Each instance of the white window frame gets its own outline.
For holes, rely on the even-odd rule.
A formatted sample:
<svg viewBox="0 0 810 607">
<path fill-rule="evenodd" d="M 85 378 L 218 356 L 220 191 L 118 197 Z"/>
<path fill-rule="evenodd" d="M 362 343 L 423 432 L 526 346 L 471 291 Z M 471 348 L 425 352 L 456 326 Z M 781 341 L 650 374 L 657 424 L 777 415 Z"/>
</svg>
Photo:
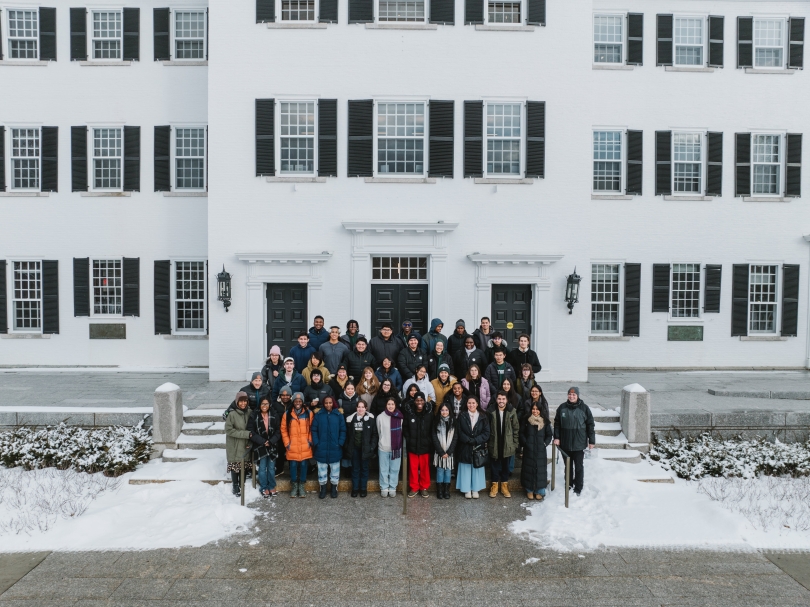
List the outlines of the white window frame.
<svg viewBox="0 0 810 607">
<path fill-rule="evenodd" d="M 276 22 L 282 24 L 311 23 L 319 23 L 319 14 L 320 4 L 319 0 L 314 0 L 314 18 L 311 20 L 282 20 L 283 0 L 275 0 L 276 8 Z"/>
<path fill-rule="evenodd" d="M 389 284 L 393 283 L 400 284 L 425 284 L 429 283 L 430 273 L 430 255 L 425 254 L 421 254 L 373 253 L 370 255 L 371 267 L 371 282 L 374 284 Z M 407 258 L 426 259 L 426 277 L 413 279 L 408 278 L 404 279 L 400 278 L 394 279 L 389 277 L 388 279 L 382 278 L 374 278 L 374 258 L 399 258 L 397 259 Z M 421 270 L 422 268 L 418 267 L 418 260 L 416 270 Z M 410 270 L 409 266 L 407 269 Z"/>
<path fill-rule="evenodd" d="M 39 5 L 34 6 L 21 7 L 15 6 L 6 7 L 4 11 L 0 9 L 0 14 L 4 13 L 3 18 L 2 31 L 4 48 L 2 54 L 5 59 L 15 61 L 39 61 L 41 51 L 40 44 L 40 36 Z M 14 37 L 13 40 L 34 40 L 36 44 L 35 46 L 36 50 L 35 57 L 31 58 L 12 58 L 11 45 L 12 37 L 10 34 L 10 11 L 30 11 L 36 13 L 37 21 L 36 35 L 32 38 L 26 38 Z"/>
<path fill-rule="evenodd" d="M 699 70 L 705 68 L 708 64 L 709 43 L 708 20 L 709 14 L 673 14 L 672 65 L 680 69 L 695 69 Z M 679 19 L 699 19 L 701 22 L 701 35 L 702 43 L 698 45 L 689 44 L 684 46 L 702 47 L 701 57 L 702 59 L 700 64 L 680 64 L 676 62 L 677 54 L 677 44 L 675 38 L 675 33 L 676 21 Z"/>
<path fill-rule="evenodd" d="M 707 131 L 695 129 L 673 129 L 671 132 L 671 148 L 670 152 L 671 164 L 671 182 L 670 187 L 673 196 L 702 196 L 706 188 L 707 160 Z M 675 143 L 676 135 L 699 135 L 701 157 L 699 162 L 700 166 L 700 182 L 697 190 L 688 192 L 682 191 L 676 191 L 675 184 Z M 696 164 L 692 162 L 683 164 Z"/>
<path fill-rule="evenodd" d="M 15 258 L 9 260 L 9 268 L 7 281 L 9 308 L 9 317 L 8 329 L 10 333 L 27 334 L 43 334 L 43 288 L 44 290 L 42 259 L 26 258 Z M 15 296 L 15 263 L 35 262 L 40 264 L 39 271 L 40 275 L 39 280 L 39 328 L 17 328 L 16 301 L 38 301 L 36 300 L 18 300 Z"/>
<path fill-rule="evenodd" d="M 110 8 L 100 7 L 88 7 L 87 12 L 87 17 L 88 61 L 103 62 L 122 62 L 124 53 L 124 23 L 123 8 L 119 6 Z M 94 42 L 97 40 L 113 40 L 113 38 L 102 38 L 96 39 L 94 36 L 94 15 L 97 13 L 110 13 L 112 12 L 119 13 L 121 17 L 121 37 L 116 39 L 120 40 L 120 57 L 116 59 L 110 58 L 95 58 L 95 47 Z"/>
<path fill-rule="evenodd" d="M 591 291 L 589 297 L 589 313 L 592 317 L 589 321 L 589 335 L 600 336 L 623 336 L 623 322 L 625 301 L 624 300 L 624 284 L 625 278 L 624 265 L 625 261 L 609 260 L 597 260 L 590 263 L 590 276 L 589 291 Z M 618 266 L 618 286 L 617 331 L 595 331 L 592 327 L 592 322 L 593 306 L 595 302 L 593 300 L 592 284 L 593 268 L 598 265 L 607 265 Z"/>
<path fill-rule="evenodd" d="M 208 331 L 208 315 L 209 297 L 208 290 L 209 286 L 208 281 L 208 276 L 207 259 L 203 258 L 182 257 L 171 260 L 171 271 L 170 275 L 171 293 L 171 326 L 173 335 L 206 335 Z M 200 262 L 204 264 L 204 268 L 203 272 L 204 280 L 203 290 L 204 296 L 204 305 L 203 328 L 199 329 L 178 329 L 177 326 L 177 270 L 178 264 L 185 262 Z"/>
<path fill-rule="evenodd" d="M 788 69 L 789 45 L 789 32 L 788 25 L 789 17 L 782 15 L 761 15 L 753 17 L 752 32 L 752 57 L 753 69 L 760 70 L 783 71 Z M 780 21 L 782 26 L 782 35 L 783 39 L 782 52 L 782 65 L 778 67 L 768 66 L 758 66 L 756 63 L 756 54 L 757 48 L 779 48 L 767 46 L 763 47 L 758 47 L 756 43 L 756 25 L 758 21 Z"/>
<path fill-rule="evenodd" d="M 405 97 L 387 98 L 381 97 L 374 99 L 373 116 L 373 177 L 400 179 L 423 179 L 427 177 L 429 168 L 428 164 L 429 156 L 429 104 L 429 99 L 425 97 Z M 378 130 L 378 108 L 379 104 L 397 104 L 395 103 L 416 104 L 424 104 L 423 158 L 422 166 L 424 170 L 420 173 L 387 173 L 379 172 L 378 145 L 379 139 Z"/>
<path fill-rule="evenodd" d="M 115 255 L 109 256 L 97 256 L 89 258 L 89 286 L 90 316 L 97 318 L 123 318 L 124 295 L 123 258 Z M 121 313 L 95 313 L 95 298 L 94 269 L 93 264 L 98 261 L 111 262 L 117 262 L 120 264 L 121 278 L 120 290 L 121 298 Z"/>
<path fill-rule="evenodd" d="M 171 181 L 171 192 L 203 192 L 207 191 L 208 176 L 207 172 L 208 166 L 208 159 L 207 155 L 208 147 L 208 129 L 206 125 L 196 123 L 190 124 L 175 123 L 171 125 L 170 137 Z M 203 185 L 199 188 L 177 188 L 177 137 L 179 129 L 192 129 L 204 129 L 203 170 Z M 199 157 L 190 157 L 194 159 Z"/>
<path fill-rule="evenodd" d="M 699 262 L 693 261 L 678 261 L 674 261 L 669 264 L 670 271 L 669 276 L 669 320 L 672 324 L 681 322 L 693 324 L 702 320 L 703 316 L 702 311 L 704 303 L 705 265 Z M 687 264 L 697 266 L 698 281 L 697 292 L 698 296 L 697 303 L 697 316 L 677 316 L 673 315 L 674 307 L 673 303 L 675 290 L 673 283 L 675 265 L 685 265 Z"/>
<path fill-rule="evenodd" d="M 170 55 L 173 61 L 182 62 L 190 62 L 205 61 L 208 55 L 208 12 L 206 7 L 178 7 L 171 10 L 170 31 Z M 176 41 L 177 43 L 176 30 L 177 13 L 189 13 L 187 12 L 203 13 L 203 54 L 201 58 L 179 58 L 177 55 Z"/>
<path fill-rule="evenodd" d="M 783 265 L 782 262 L 766 261 L 760 262 L 749 262 L 749 274 L 747 294 L 747 308 L 746 327 L 749 335 L 779 335 L 781 331 L 781 317 L 782 309 L 781 302 L 783 285 L 781 277 Z M 751 282 L 752 270 L 754 266 L 772 266 L 776 268 L 775 276 L 776 280 L 773 307 L 774 305 L 774 327 L 772 331 L 755 331 L 751 329 Z"/>
<path fill-rule="evenodd" d="M 319 118 L 318 107 L 318 98 L 313 96 L 287 97 L 282 97 L 276 96 L 274 106 L 274 116 L 275 132 L 274 136 L 275 162 L 276 175 L 283 177 L 308 176 L 313 177 L 318 175 L 318 153 L 319 149 L 318 142 L 318 122 Z M 281 172 L 281 140 L 283 136 L 281 132 L 281 103 L 314 103 L 314 109 L 313 162 L 313 168 L 312 172 L 296 171 Z"/>
<path fill-rule="evenodd" d="M 482 152 L 483 160 L 483 169 L 484 178 L 509 179 L 523 179 L 525 175 L 526 165 L 525 159 L 526 155 L 527 129 L 527 124 L 526 99 L 484 99 L 482 132 L 483 148 Z M 487 127 L 488 105 L 500 105 L 501 104 L 520 105 L 521 109 L 520 120 L 521 120 L 520 149 L 520 164 L 518 174 L 493 173 L 489 173 L 487 169 L 487 158 L 488 142 Z"/>
<path fill-rule="evenodd" d="M 507 27 L 511 26 L 518 27 L 525 25 L 527 21 L 527 3 L 522 0 L 485 0 L 484 11 L 484 18 L 485 24 L 490 25 L 503 26 Z M 506 22 L 490 21 L 489 14 L 489 5 L 491 2 L 500 3 L 504 3 L 519 4 L 520 15 L 520 19 L 518 22 L 510 23 Z"/>
<path fill-rule="evenodd" d="M 373 0 L 374 12 L 374 17 L 375 23 L 388 24 L 424 24 L 428 23 L 430 11 L 430 4 L 429 0 L 423 0 L 424 8 L 424 18 L 421 20 L 380 20 L 380 0 Z"/>
<path fill-rule="evenodd" d="M 625 65 L 627 58 L 628 34 L 628 28 L 627 13 L 598 12 L 593 14 L 591 31 L 592 37 L 592 64 L 599 66 L 612 66 Z M 622 30 L 622 35 L 620 55 L 620 62 L 597 62 L 595 58 L 596 56 L 596 51 L 595 47 L 597 43 L 595 39 L 595 21 L 597 17 L 616 17 L 620 19 Z"/>
<path fill-rule="evenodd" d="M 751 197 L 770 197 L 778 199 L 782 197 L 785 189 L 786 169 L 786 145 L 787 141 L 786 136 L 786 131 L 751 131 L 751 138 L 750 174 L 751 192 Z M 754 148 L 755 144 L 754 140 L 757 135 L 768 135 L 777 136 L 779 140 L 778 184 L 775 193 L 754 193 L 754 171 L 755 167 L 754 158 Z M 773 164 L 771 163 L 755 163 L 758 164 Z"/>
<path fill-rule="evenodd" d="M 88 170 L 88 174 L 89 190 L 95 192 L 123 192 L 124 184 L 124 124 L 88 124 L 88 159 L 89 163 Z M 95 160 L 94 135 L 96 129 L 118 129 L 121 131 L 120 180 L 120 187 L 116 188 L 99 188 L 95 187 Z"/>
<path fill-rule="evenodd" d="M 627 154 L 627 141 L 626 128 L 608 127 L 594 127 L 592 130 L 591 147 L 591 185 L 593 195 L 623 195 L 626 187 L 626 180 L 625 169 L 627 165 L 626 152 Z M 594 189 L 595 171 L 593 164 L 598 161 L 593 158 L 593 136 L 599 132 L 616 132 L 620 133 L 621 156 L 619 162 L 619 190 L 598 190 Z"/>
<path fill-rule="evenodd" d="M 42 185 L 42 129 L 41 125 L 22 124 L 12 124 L 6 123 L 5 129 L 8 134 L 8 152 L 5 161 L 5 168 L 7 177 L 8 187 L 9 191 L 22 192 L 40 192 Z M 16 129 L 33 129 L 37 131 L 39 144 L 38 187 L 34 188 L 18 188 L 14 186 L 14 160 L 17 158 L 13 156 L 14 145 L 14 138 L 13 131 Z M 5 142 L 0 141 L 0 145 L 4 145 Z"/>
</svg>

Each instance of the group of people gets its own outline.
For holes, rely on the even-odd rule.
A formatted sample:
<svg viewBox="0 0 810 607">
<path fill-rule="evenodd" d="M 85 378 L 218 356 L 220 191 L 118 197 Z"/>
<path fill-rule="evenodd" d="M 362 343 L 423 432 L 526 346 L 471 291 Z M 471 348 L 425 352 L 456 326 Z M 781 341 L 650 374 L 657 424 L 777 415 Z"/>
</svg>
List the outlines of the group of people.
<svg viewBox="0 0 810 607">
<path fill-rule="evenodd" d="M 240 495 L 240 470 L 256 474 L 262 497 L 276 496 L 276 478 L 288 464 L 292 497 L 306 497 L 305 484 L 310 466 L 317 471 L 320 498 L 336 498 L 341 467 L 351 469 L 352 497 L 366 497 L 371 466 L 378 466 L 381 497 L 395 497 L 404 448 L 408 457 L 408 497 L 427 496 L 434 468 L 438 499 L 450 499 L 453 476 L 456 489 L 473 500 L 486 487 L 485 466 L 490 465 L 490 497 L 512 497 L 507 484 L 518 456 L 522 458 L 520 481 L 529 499 L 543 500 L 548 482 L 546 449 L 553 439 L 572 461 L 572 485 L 577 495 L 583 490 L 583 452 L 595 444 L 594 418 L 575 387 L 569 390 L 567 401 L 558 407 L 552 426 L 547 401 L 534 375 L 542 368 L 526 334 L 519 335 L 517 348 L 510 350 L 499 332 L 492 330 L 489 318 L 483 317 L 479 328 L 469 335 L 464 321 L 458 320 L 449 338 L 442 333 L 443 321 L 434 318 L 426 335 L 420 335 L 406 319 L 397 335 L 388 323 L 370 340 L 360 333 L 357 321 L 349 320 L 344 335 L 336 325 L 327 330 L 322 316 L 316 316 L 312 327 L 284 357 L 278 345 L 271 348 L 263 369 L 255 373 L 224 413 L 228 470 L 232 476 L 234 495 Z"/>
</svg>

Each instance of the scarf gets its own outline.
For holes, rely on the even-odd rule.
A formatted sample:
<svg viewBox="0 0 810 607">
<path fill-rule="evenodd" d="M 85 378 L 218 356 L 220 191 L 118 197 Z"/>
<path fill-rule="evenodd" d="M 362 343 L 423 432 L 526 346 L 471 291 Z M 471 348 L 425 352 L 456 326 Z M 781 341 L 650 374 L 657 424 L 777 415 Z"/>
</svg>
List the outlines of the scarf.
<svg viewBox="0 0 810 607">
<path fill-rule="evenodd" d="M 540 416 L 532 415 L 527 418 L 528 423 L 534 426 L 537 426 L 538 430 L 542 429 L 545 424 L 543 418 Z"/>
<path fill-rule="evenodd" d="M 438 440 L 442 450 L 446 453 L 453 439 L 455 430 L 453 427 L 448 432 L 449 418 L 439 417 L 439 422 L 437 425 L 437 432 Z M 448 469 L 452 470 L 454 465 L 453 462 L 453 456 L 449 454 L 447 458 L 439 457 L 438 452 L 434 454 L 434 466 L 438 468 Z"/>
<path fill-rule="evenodd" d="M 390 417 L 390 429 L 391 439 L 392 459 L 400 459 L 402 452 L 402 427 L 403 415 L 397 408 L 393 413 L 388 411 L 386 407 L 384 413 Z"/>
<path fill-rule="evenodd" d="M 468 357 L 469 357 L 476 349 L 474 345 L 473 348 L 469 349 L 468 350 L 465 346 L 465 351 Z"/>
</svg>

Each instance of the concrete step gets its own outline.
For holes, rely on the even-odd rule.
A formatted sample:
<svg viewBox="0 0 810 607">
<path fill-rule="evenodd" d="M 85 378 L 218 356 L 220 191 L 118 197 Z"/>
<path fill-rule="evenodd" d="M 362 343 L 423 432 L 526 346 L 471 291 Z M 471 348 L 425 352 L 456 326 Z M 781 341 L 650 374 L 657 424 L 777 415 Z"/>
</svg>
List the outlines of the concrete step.
<svg viewBox="0 0 810 607">
<path fill-rule="evenodd" d="M 204 457 L 210 453 L 218 452 L 219 453 L 224 453 L 224 448 L 212 449 L 167 449 L 163 451 L 162 457 L 162 461 L 170 463 L 179 463 L 191 461 Z"/>
<path fill-rule="evenodd" d="M 224 448 L 226 438 L 225 434 L 205 435 L 189 435 L 182 432 L 177 441 L 178 448 L 189 449 L 209 449 Z"/>
<path fill-rule="evenodd" d="M 597 440 L 596 447 L 602 449 L 625 449 L 625 446 L 628 442 L 625 436 L 621 431 L 617 435 L 602 435 L 598 433 L 596 437 Z"/>
<path fill-rule="evenodd" d="M 626 449 L 620 451 L 620 450 L 611 449 L 604 452 L 599 452 L 599 457 L 604 460 L 635 464 L 641 462 L 641 454 L 639 451 Z"/>
<path fill-rule="evenodd" d="M 227 407 L 224 407 L 220 410 L 201 410 L 199 409 L 189 410 L 185 412 L 183 418 L 185 423 L 196 423 L 222 421 L 222 415 Z"/>
<path fill-rule="evenodd" d="M 622 431 L 621 424 L 618 422 L 605 422 L 595 421 L 595 434 L 603 436 L 618 436 Z"/>
<path fill-rule="evenodd" d="M 225 434 L 225 422 L 221 421 L 210 422 L 206 421 L 204 422 L 185 422 L 182 428 L 182 433 L 189 435 L 210 435 Z"/>
</svg>

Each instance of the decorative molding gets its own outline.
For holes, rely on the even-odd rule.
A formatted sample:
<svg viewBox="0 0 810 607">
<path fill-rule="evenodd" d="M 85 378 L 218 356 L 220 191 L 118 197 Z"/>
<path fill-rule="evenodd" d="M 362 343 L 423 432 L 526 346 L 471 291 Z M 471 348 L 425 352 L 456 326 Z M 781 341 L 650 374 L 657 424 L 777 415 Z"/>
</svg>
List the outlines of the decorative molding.
<svg viewBox="0 0 810 607">
<path fill-rule="evenodd" d="M 130 197 L 133 192 L 127 191 L 93 191 L 91 192 L 81 192 L 79 196 L 83 197 Z"/>
<path fill-rule="evenodd" d="M 525 25 L 498 25 L 480 24 L 476 24 L 475 29 L 478 31 L 506 31 L 527 32 L 531 32 L 535 31 L 535 26 Z"/>
<path fill-rule="evenodd" d="M 610 342 L 631 341 L 631 337 L 627 336 L 619 335 L 589 335 L 588 340 L 595 342 Z"/>
<path fill-rule="evenodd" d="M 491 264 L 502 265 L 508 264 L 515 265 L 537 265 L 535 264 L 547 265 L 554 263 L 562 259 L 565 255 L 547 255 L 525 254 L 486 254 L 474 253 L 467 256 L 472 262 L 481 265 L 487 265 Z"/>
<path fill-rule="evenodd" d="M 126 61 L 78 61 L 79 65 L 83 66 L 104 67 L 113 67 L 130 66 L 133 62 L 128 60 Z"/>
<path fill-rule="evenodd" d="M 46 191 L 46 192 L 17 191 L 16 191 L 0 192 L 0 197 L 49 197 L 50 192 Z"/>
<path fill-rule="evenodd" d="M 200 191 L 189 192 L 175 191 L 170 192 L 163 192 L 163 197 L 208 197 L 208 192 Z"/>
<path fill-rule="evenodd" d="M 740 341 L 746 341 L 769 342 L 784 341 L 788 341 L 788 337 L 777 336 L 775 335 L 768 336 L 762 335 L 764 336 L 740 336 Z"/>
<path fill-rule="evenodd" d="M 347 221 L 342 223 L 343 227 L 350 232 L 359 233 L 367 232 L 376 233 L 392 232 L 399 233 L 411 232 L 420 233 L 432 232 L 441 234 L 454 231 L 460 225 L 456 222 L 433 222 L 429 223 L 409 222 L 353 222 Z"/>
<path fill-rule="evenodd" d="M 25 66 L 29 67 L 33 66 L 40 67 L 47 67 L 50 63 L 50 61 L 26 60 L 0 60 L 0 66 Z"/>
<path fill-rule="evenodd" d="M 187 60 L 161 60 L 162 65 L 167 66 L 208 66 L 208 60 L 199 60 L 195 61 Z"/>
<path fill-rule="evenodd" d="M 794 198 L 788 198 L 775 196 L 773 197 L 742 197 L 743 202 L 791 202 Z"/>
<path fill-rule="evenodd" d="M 265 253 L 261 252 L 253 253 L 236 253 L 237 259 L 253 264 L 257 263 L 274 264 L 311 264 L 315 265 L 329 260 L 332 256 L 331 252 L 325 251 L 321 253 Z"/>
<path fill-rule="evenodd" d="M 745 68 L 745 74 L 759 74 L 782 75 L 791 75 L 795 73 L 796 69 L 783 69 L 773 70 L 765 69 L 749 68 Z"/>
<path fill-rule="evenodd" d="M 51 339 L 51 334 L 32 333 L 9 333 L 7 334 L 0 334 L 0 339 Z"/>
<path fill-rule="evenodd" d="M 511 185 L 529 185 L 535 183 L 535 178 L 474 178 L 474 184 Z"/>
<path fill-rule="evenodd" d="M 270 176 L 266 177 L 266 181 L 272 183 L 326 183 L 327 179 L 326 177 L 314 176 L 305 176 L 292 176 L 282 177 Z"/>
<path fill-rule="evenodd" d="M 313 22 L 298 23 L 280 22 L 268 22 L 266 25 L 268 29 L 327 29 L 327 23 Z"/>
<path fill-rule="evenodd" d="M 437 30 L 437 24 L 427 23 L 365 23 L 365 29 L 384 29 L 407 30 Z"/>
<path fill-rule="evenodd" d="M 163 335 L 162 338 L 168 340 L 208 340 L 209 336 L 206 334 L 173 334 L 171 335 Z"/>
<path fill-rule="evenodd" d="M 593 64 L 592 69 L 595 70 L 612 70 L 629 71 L 635 69 L 635 65 L 617 64 Z"/>
<path fill-rule="evenodd" d="M 714 200 L 714 196 L 686 195 L 664 195 L 663 198 L 666 201 L 710 201 Z"/>
<path fill-rule="evenodd" d="M 634 196 L 626 195 L 610 195 L 596 194 L 592 194 L 591 197 L 592 200 L 630 200 L 634 199 Z"/>
<path fill-rule="evenodd" d="M 665 66 L 665 71 L 672 72 L 699 72 L 710 73 L 715 71 L 715 67 L 692 67 L 670 66 Z"/>
<path fill-rule="evenodd" d="M 398 178 L 394 177 L 366 177 L 364 181 L 367 183 L 394 183 L 417 184 L 434 184 L 437 182 L 437 178 L 414 178 L 402 177 Z"/>
</svg>

